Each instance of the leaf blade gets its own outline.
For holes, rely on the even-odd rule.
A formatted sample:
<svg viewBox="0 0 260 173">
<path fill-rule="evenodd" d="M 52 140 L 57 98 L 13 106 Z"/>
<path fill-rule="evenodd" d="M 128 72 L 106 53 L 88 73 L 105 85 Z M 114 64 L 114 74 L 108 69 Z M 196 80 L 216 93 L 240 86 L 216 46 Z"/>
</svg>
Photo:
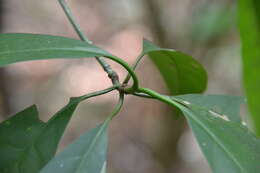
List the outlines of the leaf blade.
<svg viewBox="0 0 260 173">
<path fill-rule="evenodd" d="M 159 70 L 170 91 L 174 95 L 180 94 L 195 93 L 199 93 L 204 91 L 206 87 L 207 83 L 207 74 L 202 65 L 200 64 L 194 59 L 192 57 L 181 52 L 170 49 L 163 49 L 156 46 L 147 40 L 143 40 L 143 50 L 142 55 L 148 54 L 150 58 L 154 64 Z"/>
<path fill-rule="evenodd" d="M 100 56 L 104 56 L 113 57 L 112 55 L 101 49 L 93 45 L 81 41 L 63 37 L 39 34 L 31 34 L 11 33 L 6 34 L 0 34 L 0 67 L 10 64 L 23 61 L 35 60 L 46 59 L 69 58 L 78 58 Z"/>
<path fill-rule="evenodd" d="M 30 145 L 30 144 L 33 139 L 37 134 L 37 132 L 35 133 L 29 133 L 27 132 L 32 132 L 39 131 L 37 127 L 38 126 L 40 130 L 40 128 L 45 124 L 39 120 L 38 117 L 38 112 L 36 108 L 36 106 L 31 106 L 22 111 L 18 113 L 14 116 L 7 120 L 1 123 L 0 128 L 0 137 L 1 135 L 0 142 L 0 151 L 1 155 L 5 155 L 7 157 L 0 157 L 0 171 L 7 172 L 15 172 L 19 171 L 19 161 L 17 164 L 17 160 L 22 160 L 20 159 L 23 155 L 23 151 L 25 147 L 25 146 Z M 19 133 L 16 133 L 16 128 Z M 30 168 L 34 170 L 34 167 Z"/>
<path fill-rule="evenodd" d="M 91 130 L 80 137 L 74 142 L 67 147 L 64 151 L 60 153 L 43 168 L 40 172 L 41 173 L 61 172 L 68 173 L 83 173 L 87 172 L 100 173 L 105 171 L 106 156 L 107 142 L 107 130 L 109 121 L 105 121 L 104 123 Z"/>
<path fill-rule="evenodd" d="M 191 94 L 188 94 L 184 95 L 179 95 L 174 97 L 176 100 L 176 98 L 180 98 L 181 100 L 185 100 L 184 104 L 191 103 L 198 106 L 206 108 L 215 112 L 222 115 L 226 115 L 230 120 L 236 122 L 241 123 L 240 110 L 240 108 L 241 104 L 245 104 L 245 100 L 243 97 L 237 96 L 217 95 L 209 95 Z"/>
<path fill-rule="evenodd" d="M 250 173 L 257 172 L 260 168 L 259 162 L 260 158 L 260 140 L 244 126 L 240 123 L 229 119 L 203 106 L 196 104 L 191 103 L 184 106 L 177 104 L 176 106 L 180 108 L 183 112 L 196 137 L 201 149 L 208 161 L 213 171 L 217 173 L 220 172 L 237 172 Z M 176 101 L 180 101 L 180 97 L 176 99 L 173 96 L 172 99 Z M 189 101 L 186 99 L 182 99 L 182 103 Z M 198 95 L 196 99 L 199 99 Z"/>
<path fill-rule="evenodd" d="M 9 139 L 3 138 L 3 135 L 1 135 L 0 142 L 0 146 L 8 146 L 6 147 L 1 147 L 0 152 L 1 156 L 3 154 L 7 156 L 13 155 L 14 159 L 8 158 L 3 163 L 4 157 L 0 157 L 0 171 L 5 171 L 13 173 L 20 173 L 24 172 L 31 173 L 37 173 L 54 155 L 57 149 L 60 140 L 69 121 L 79 102 L 85 99 L 76 98 L 78 99 L 71 99 L 69 103 L 59 111 L 46 123 L 44 123 L 38 119 L 38 114 L 37 110 L 35 106 L 30 107 L 19 113 L 13 116 L 9 119 L 0 124 L 0 134 L 8 134 L 8 129 L 3 128 L 5 123 L 17 118 L 22 117 L 22 120 L 16 121 L 13 123 L 16 127 L 11 128 L 12 132 L 8 136 L 16 136 L 16 140 L 22 138 L 22 139 L 18 141 L 24 141 L 24 143 L 20 146 L 21 150 L 16 149 L 16 151 L 12 152 L 13 147 L 8 147 Z M 34 113 L 34 121 L 25 118 L 30 111 Z M 24 121 L 30 124 L 26 126 L 22 126 L 22 129 L 17 129 Z M 28 132 L 33 134 L 26 138 Z M 18 132 L 22 130 L 25 133 L 21 134 Z M 38 123 L 35 123 L 36 119 Z"/>
</svg>

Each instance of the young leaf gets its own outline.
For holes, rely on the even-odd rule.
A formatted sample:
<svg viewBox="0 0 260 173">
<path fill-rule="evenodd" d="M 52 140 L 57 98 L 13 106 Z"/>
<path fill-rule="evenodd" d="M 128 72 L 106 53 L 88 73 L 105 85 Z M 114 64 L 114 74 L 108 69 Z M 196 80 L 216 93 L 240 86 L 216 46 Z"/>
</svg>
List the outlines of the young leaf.
<svg viewBox="0 0 260 173">
<path fill-rule="evenodd" d="M 231 118 L 230 113 L 232 114 L 237 111 L 237 106 L 233 107 L 229 106 L 235 110 L 230 109 L 222 103 L 216 103 L 212 102 L 212 98 L 203 96 L 200 99 L 199 94 L 195 96 L 197 100 L 196 102 L 193 102 L 194 96 L 190 95 L 188 96 L 172 97 L 173 100 L 177 101 L 184 105 L 174 104 L 181 109 L 187 119 L 190 126 L 197 139 L 199 144 L 211 167 L 214 173 L 220 173 L 224 172 L 233 173 L 255 173 L 259 171 L 260 167 L 259 161 L 260 159 L 260 139 L 256 138 L 256 136 L 248 130 L 248 128 L 240 123 L 235 119 L 234 122 Z M 215 112 L 213 103 L 214 105 L 222 109 L 218 112 Z M 201 104 L 206 102 L 210 103 L 205 106 Z M 218 100 L 219 101 L 226 99 L 224 97 Z M 237 101 L 238 104 L 241 101 Z"/>
<path fill-rule="evenodd" d="M 259 108 L 260 100 L 260 95 L 259 91 L 260 85 L 260 77 L 259 79 L 260 70 L 259 66 L 260 62 L 260 0 L 239 0 L 239 23 L 240 33 L 242 44 L 242 51 L 243 69 L 243 73 L 245 92 L 247 96 L 249 109 L 251 113 L 251 115 L 255 128 L 257 135 L 260 135 L 260 106 Z"/>
<path fill-rule="evenodd" d="M 172 95 L 192 93 L 199 93 L 204 91 L 206 87 L 207 83 L 207 74 L 202 65 L 200 64 L 194 59 L 192 57 L 181 52 L 170 49 L 163 49 L 158 47 L 154 45 L 150 42 L 144 39 L 143 44 L 143 50 L 142 55 L 148 54 L 151 59 L 155 65 L 159 70 L 165 81 Z"/>
<path fill-rule="evenodd" d="M 102 124 L 92 129 L 88 132 L 83 135 L 73 143 L 51 160 L 39 173 L 51 173 L 55 172 L 70 173 L 104 173 L 106 168 L 106 161 L 107 139 L 107 129 L 109 121 L 107 120 Z"/>
<path fill-rule="evenodd" d="M 37 60 L 43 59 L 66 58 L 78 58 L 100 56 L 104 56 L 113 57 L 112 55 L 101 49 L 93 45 L 81 41 L 63 37 L 46 35 L 34 34 L 20 34 L 13 33 L 9 34 L 0 34 L 0 67 L 9 64 L 22 61 Z"/>
<path fill-rule="evenodd" d="M 46 123 L 43 122 L 38 119 L 38 114 L 37 110 L 35 106 L 30 107 L 19 113 L 13 116 L 9 119 L 0 124 L 0 155 L 5 157 L 0 157 L 0 172 L 4 172 L 21 173 L 25 172 L 28 173 L 37 173 L 54 155 L 56 151 L 59 141 L 62 136 L 65 129 L 72 115 L 78 104 L 82 100 L 79 98 L 75 98 L 70 101 L 68 105 L 67 105 L 58 112 Z"/>
</svg>

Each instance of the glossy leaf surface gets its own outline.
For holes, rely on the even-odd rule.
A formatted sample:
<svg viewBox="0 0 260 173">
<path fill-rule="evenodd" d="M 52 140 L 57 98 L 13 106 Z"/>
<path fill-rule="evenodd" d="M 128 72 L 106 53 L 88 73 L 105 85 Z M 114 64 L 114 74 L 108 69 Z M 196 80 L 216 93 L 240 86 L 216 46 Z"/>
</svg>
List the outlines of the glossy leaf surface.
<svg viewBox="0 0 260 173">
<path fill-rule="evenodd" d="M 150 42 L 144 39 L 143 46 L 143 50 L 142 55 L 148 54 L 151 59 L 160 72 L 168 87 L 172 95 L 192 93 L 199 93 L 204 91 L 206 87 L 207 83 L 207 74 L 202 65 L 190 56 L 185 54 L 181 52 L 170 49 L 166 49 L 160 48 L 154 45 Z"/>
<path fill-rule="evenodd" d="M 259 90 L 260 86 L 260 77 L 259 79 L 260 69 L 259 67 L 260 63 L 260 0 L 239 0 L 239 24 L 242 46 L 243 71 L 243 76 L 244 82 L 245 92 L 247 96 L 249 109 L 251 113 L 253 122 L 254 123 L 257 135 L 260 135 L 260 94 Z"/>
</svg>

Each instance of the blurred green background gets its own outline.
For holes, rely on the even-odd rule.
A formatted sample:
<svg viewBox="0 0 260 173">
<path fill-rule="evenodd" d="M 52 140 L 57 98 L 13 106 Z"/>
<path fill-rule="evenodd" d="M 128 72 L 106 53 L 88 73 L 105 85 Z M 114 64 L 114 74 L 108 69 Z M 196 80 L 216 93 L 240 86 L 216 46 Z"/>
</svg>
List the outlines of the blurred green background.
<svg viewBox="0 0 260 173">
<path fill-rule="evenodd" d="M 141 50 L 143 37 L 151 40 L 161 47 L 173 48 L 190 54 L 199 60 L 206 67 L 209 77 L 209 81 L 206 93 L 217 94 L 242 95 L 241 83 L 240 50 L 239 36 L 236 27 L 236 1 L 229 0 L 98 0 L 67 0 L 73 13 L 85 32 L 94 43 L 132 64 Z M 211 172 L 194 138 L 183 117 L 172 116 L 171 108 L 164 104 L 157 101 L 128 96 L 122 111 L 112 122 L 110 129 L 108 168 L 108 173 L 206 173 Z M 0 117 L 1 121 L 18 111 L 32 104 L 36 103 L 40 111 L 41 119 L 46 120 L 68 102 L 69 97 L 77 96 L 108 87 L 110 86 L 110 80 L 95 60 L 46 60 L 14 64 L 0 70 Z M 0 0 L 0 25 L 1 33 L 12 32 L 35 33 L 42 33 L 77 38 L 56 0 L 37 1 L 33 0 Z M 103 120 L 109 114 L 117 100 L 117 93 L 112 93 L 85 101 L 77 110 L 70 124 L 60 145 L 60 150 L 77 137 Z M 168 92 L 158 72 L 147 57 L 140 65 L 137 70 L 142 86 L 151 88 L 166 95 Z M 127 74 L 119 65 L 111 63 L 114 69 L 118 71 L 121 79 Z"/>
</svg>

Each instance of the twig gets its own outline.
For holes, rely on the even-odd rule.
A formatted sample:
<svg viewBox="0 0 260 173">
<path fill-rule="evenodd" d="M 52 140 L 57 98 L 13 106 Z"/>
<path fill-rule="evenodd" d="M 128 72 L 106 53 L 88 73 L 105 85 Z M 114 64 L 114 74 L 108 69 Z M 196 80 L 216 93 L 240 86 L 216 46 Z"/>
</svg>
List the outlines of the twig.
<svg viewBox="0 0 260 173">
<path fill-rule="evenodd" d="M 79 100 L 77 99 L 81 100 L 85 100 L 90 98 L 93 97 L 105 94 L 110 92 L 118 88 L 118 86 L 114 86 L 110 87 L 106 89 L 98 91 L 91 93 L 78 97 L 73 97 L 70 99 Z"/>
<path fill-rule="evenodd" d="M 6 72 L 4 68 L 1 68 L 0 71 L 0 83 L 1 81 L 0 90 L 0 116 L 5 119 L 8 118 L 8 114 L 10 113 L 9 96 L 7 89 L 6 78 Z"/>
<path fill-rule="evenodd" d="M 116 106 L 113 111 L 109 117 L 110 121 L 111 120 L 118 114 L 122 107 L 124 102 L 124 93 L 121 91 L 119 91 L 119 100 Z"/>
<path fill-rule="evenodd" d="M 90 44 L 92 44 L 92 41 L 91 41 L 85 36 L 80 27 L 76 22 L 72 14 L 70 9 L 66 3 L 65 0 L 58 0 L 60 4 L 68 19 L 72 25 L 74 29 L 82 41 L 84 41 Z M 95 57 L 96 59 L 102 67 L 104 71 L 108 74 L 108 76 L 111 80 L 114 86 L 120 84 L 119 80 L 119 76 L 118 75 L 104 59 L 103 57 Z"/>
<path fill-rule="evenodd" d="M 0 68 L 0 83 L 1 81 L 0 88 L 0 117 L 1 115 L 4 119 L 8 118 L 8 115 L 10 112 L 11 107 L 9 101 L 9 96 L 7 88 L 8 88 L 6 82 L 7 82 L 6 78 L 7 72 L 4 68 Z M 2 31 L 4 23 L 4 19 L 5 15 L 4 16 L 5 10 L 5 2 L 4 0 L 0 0 L 0 32 Z M 0 118 L 1 120 L 1 116 Z"/>
<path fill-rule="evenodd" d="M 155 98 L 149 95 L 142 93 L 133 93 L 132 95 L 145 98 L 151 99 L 155 99 Z"/>
<path fill-rule="evenodd" d="M 142 59 L 144 55 L 142 54 L 138 56 L 135 62 L 132 67 L 133 70 L 135 70 L 137 66 Z M 128 72 L 128 74 L 124 80 L 123 83 L 123 85 L 127 85 L 127 84 L 129 81 L 131 77 L 131 76 Z"/>
</svg>

